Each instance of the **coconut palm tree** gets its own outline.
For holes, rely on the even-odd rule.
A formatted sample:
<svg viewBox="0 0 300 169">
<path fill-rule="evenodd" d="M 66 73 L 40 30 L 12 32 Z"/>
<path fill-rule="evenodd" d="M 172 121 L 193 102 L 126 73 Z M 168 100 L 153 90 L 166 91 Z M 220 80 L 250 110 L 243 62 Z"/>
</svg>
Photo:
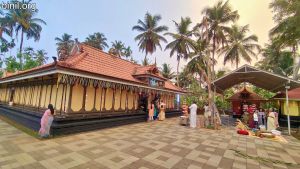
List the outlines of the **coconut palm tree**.
<svg viewBox="0 0 300 169">
<path fill-rule="evenodd" d="M 13 28 L 15 24 L 15 23 L 12 18 L 8 15 L 4 15 L 3 11 L 1 9 L 0 11 L 0 38 L 2 42 L 7 42 L 7 41 L 3 36 L 4 33 L 9 36 L 11 37 L 12 36 Z"/>
<path fill-rule="evenodd" d="M 218 50 L 219 45 L 222 45 L 226 43 L 226 33 L 228 32 L 229 28 L 227 25 L 231 23 L 236 21 L 239 17 L 238 11 L 233 11 L 230 5 L 228 0 L 224 3 L 220 0 L 217 4 L 212 7 L 205 8 L 202 12 L 205 15 L 202 23 L 197 26 L 209 32 L 205 33 L 206 37 L 212 45 L 212 59 L 215 60 L 215 55 L 217 48 Z M 214 75 L 214 66 L 215 64 L 212 65 L 212 71 Z"/>
<path fill-rule="evenodd" d="M 145 52 L 145 59 L 148 54 L 153 54 L 156 50 L 157 46 L 158 47 L 162 50 L 161 42 L 163 42 L 167 43 L 167 40 L 162 36 L 159 34 L 168 30 L 168 27 L 163 25 L 161 27 L 158 23 L 161 19 L 161 15 L 151 15 L 151 14 L 147 12 L 144 17 L 144 21 L 140 20 L 138 20 L 137 25 L 133 26 L 132 30 L 135 30 L 141 33 L 135 37 L 135 41 L 138 41 L 139 50 L 143 52 Z"/>
<path fill-rule="evenodd" d="M 191 20 L 189 17 L 183 18 L 182 16 L 181 19 L 180 23 L 178 23 L 174 21 L 176 29 L 176 33 L 173 33 L 169 32 L 164 34 L 167 35 L 171 36 L 174 40 L 168 44 L 167 45 L 165 49 L 166 50 L 170 49 L 170 57 L 172 57 L 176 52 L 177 56 L 177 85 L 180 85 L 178 84 L 179 78 L 179 68 L 180 60 L 183 59 L 187 59 L 190 51 L 193 47 L 193 45 L 194 41 L 191 38 L 192 34 L 192 30 L 190 30 Z"/>
<path fill-rule="evenodd" d="M 16 9 L 18 10 L 13 9 L 9 10 L 8 16 L 16 23 L 15 31 L 17 37 L 20 32 L 20 39 L 21 37 L 20 44 L 19 53 L 21 54 L 22 52 L 24 40 L 24 35 L 26 35 L 27 39 L 32 39 L 33 37 L 34 41 L 38 41 L 40 38 L 42 27 L 41 25 L 46 25 L 46 23 L 44 20 L 34 17 L 38 14 L 38 10 L 25 9 L 21 8 L 23 9 Z M 23 3 L 28 5 L 32 1 L 30 0 L 26 1 L 24 0 L 20 2 L 19 2 L 21 7 Z M 21 56 L 20 62 L 21 68 L 22 66 L 22 58 Z"/>
<path fill-rule="evenodd" d="M 113 43 L 112 41 L 112 46 L 110 50 L 110 51 L 114 51 L 112 53 L 116 56 L 120 57 L 124 55 L 123 51 L 125 50 L 125 44 L 121 41 L 114 41 Z"/>
<path fill-rule="evenodd" d="M 242 57 L 245 61 L 246 61 L 250 63 L 252 59 L 251 60 L 251 56 L 255 56 L 255 58 L 257 54 L 256 51 L 258 52 L 260 51 L 260 47 L 257 43 L 259 38 L 255 35 L 251 35 L 247 36 L 247 34 L 249 31 L 249 25 L 241 26 L 241 27 L 237 25 L 232 25 L 232 26 L 228 33 L 227 45 L 221 48 L 220 49 L 220 55 L 224 55 L 224 65 L 228 62 L 234 63 L 236 64 L 236 68 L 238 68 L 238 64 L 240 63 Z"/>
<path fill-rule="evenodd" d="M 288 76 L 286 77 L 293 75 L 293 54 L 291 51 L 285 50 L 281 50 L 279 46 L 277 46 L 277 44 L 273 42 L 274 43 L 269 44 L 268 43 L 262 51 L 262 60 L 258 61 L 255 66 L 256 66 L 261 69 L 269 71 L 283 76 Z"/>
<path fill-rule="evenodd" d="M 144 58 L 142 61 L 142 65 L 145 66 L 151 65 L 151 63 L 149 59 L 148 58 Z"/>
<path fill-rule="evenodd" d="M 74 45 L 74 40 L 72 39 L 72 35 L 70 35 L 66 33 L 64 33 L 61 38 L 57 37 L 56 36 L 55 41 L 57 41 L 56 46 L 57 44 L 57 48 L 58 56 L 59 60 L 63 60 L 70 55 L 70 53 L 72 49 L 73 43 Z"/>
<path fill-rule="evenodd" d="M 34 54 L 35 57 L 33 58 L 35 58 L 38 65 L 39 66 L 40 66 L 46 63 L 47 59 L 48 61 L 47 52 L 44 50 L 37 50 Z"/>
<path fill-rule="evenodd" d="M 85 41 L 84 43 L 98 49 L 103 50 L 106 48 L 108 48 L 108 44 L 106 42 L 107 40 L 104 34 L 99 32 L 97 32 L 93 34 L 88 36 Z"/>
<path fill-rule="evenodd" d="M 172 69 L 169 64 L 165 63 L 162 64 L 161 72 L 162 76 L 168 79 L 173 79 L 175 76 L 173 71 L 172 73 Z"/>
<path fill-rule="evenodd" d="M 128 47 L 124 49 L 124 56 L 127 58 L 132 56 L 132 51 L 130 46 L 128 46 Z"/>
</svg>

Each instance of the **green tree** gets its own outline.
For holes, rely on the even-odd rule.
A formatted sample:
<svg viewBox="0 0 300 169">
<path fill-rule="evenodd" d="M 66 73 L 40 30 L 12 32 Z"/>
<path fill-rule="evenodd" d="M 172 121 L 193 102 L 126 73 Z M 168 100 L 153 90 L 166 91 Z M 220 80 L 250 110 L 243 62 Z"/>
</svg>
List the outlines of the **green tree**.
<svg viewBox="0 0 300 169">
<path fill-rule="evenodd" d="M 38 66 L 44 65 L 47 61 L 48 60 L 47 53 L 45 50 L 37 50 L 34 54 L 34 58 L 36 61 Z"/>
<path fill-rule="evenodd" d="M 291 76 L 293 73 L 293 54 L 291 51 L 285 50 L 281 50 L 277 45 L 273 43 L 271 44 L 267 44 L 265 48 L 262 51 L 262 57 L 263 57 L 260 61 L 256 63 L 256 66 L 261 69 L 265 70 L 284 76 Z"/>
<path fill-rule="evenodd" d="M 13 22 L 17 23 L 16 24 L 15 29 L 16 35 L 17 37 L 20 32 L 20 44 L 19 53 L 22 54 L 23 45 L 24 41 L 24 35 L 26 35 L 27 39 L 32 39 L 33 37 L 34 41 L 38 41 L 40 38 L 42 27 L 41 25 L 46 25 L 46 23 L 44 20 L 34 17 L 37 15 L 38 11 L 39 10 L 35 10 L 22 8 L 23 9 L 11 9 L 8 14 L 9 18 L 12 18 Z M 31 0 L 27 1 L 24 0 L 20 1 L 11 1 L 14 3 L 20 3 L 20 7 L 23 4 L 27 4 L 28 6 L 31 1 Z M 22 60 L 23 60 L 21 55 L 20 59 L 20 63 L 21 67 L 22 70 Z"/>
<path fill-rule="evenodd" d="M 125 45 L 122 41 L 114 41 L 113 43 L 112 41 L 112 46 L 109 53 L 110 53 L 116 56 L 120 57 L 124 55 Z"/>
<path fill-rule="evenodd" d="M 2 42 L 6 42 L 8 41 L 4 38 L 3 34 L 5 34 L 11 37 L 12 37 L 13 28 L 15 24 L 15 23 L 11 17 L 3 12 L 4 11 L 0 10 L 0 39 Z"/>
<path fill-rule="evenodd" d="M 194 77 L 193 76 L 187 69 L 185 66 L 181 72 L 180 72 L 178 77 L 179 81 L 178 82 L 178 86 L 182 88 L 189 88 L 192 81 Z"/>
<path fill-rule="evenodd" d="M 158 22 L 162 19 L 160 15 L 151 15 L 148 11 L 145 15 L 145 16 L 143 21 L 139 19 L 137 23 L 139 23 L 137 25 L 133 26 L 132 30 L 135 30 L 141 33 L 135 37 L 135 41 L 138 41 L 139 50 L 143 52 L 145 52 L 145 59 L 148 54 L 153 54 L 156 50 L 157 46 L 158 47 L 162 50 L 161 42 L 163 42 L 167 43 L 167 40 L 162 36 L 159 34 L 168 30 L 168 27 L 163 25 L 161 27 Z"/>
<path fill-rule="evenodd" d="M 127 58 L 132 56 L 132 51 L 130 46 L 128 46 L 128 47 L 124 49 L 124 56 Z"/>
<path fill-rule="evenodd" d="M 193 41 L 191 38 L 192 34 L 192 30 L 190 30 L 191 23 L 192 23 L 190 18 L 189 17 L 183 18 L 181 16 L 181 20 L 180 23 L 178 23 L 174 21 L 176 29 L 176 33 L 173 33 L 169 32 L 164 34 L 167 35 L 171 36 L 174 40 L 169 43 L 166 47 L 165 50 L 170 50 L 170 57 L 172 57 L 176 52 L 177 56 L 177 84 L 179 87 L 179 68 L 180 60 L 183 59 L 188 59 L 188 55 L 190 51 L 193 47 Z"/>
<path fill-rule="evenodd" d="M 168 79 L 173 79 L 175 76 L 173 71 L 172 73 L 172 69 L 169 64 L 165 63 L 162 64 L 161 72 L 162 76 Z"/>
<path fill-rule="evenodd" d="M 6 70 L 9 72 L 17 72 L 15 71 L 20 70 L 20 66 L 21 67 L 19 62 L 18 62 L 16 57 L 12 56 L 10 56 L 4 59 L 6 60 L 4 61 L 6 66 Z"/>
<path fill-rule="evenodd" d="M 273 18 L 277 25 L 270 30 L 270 35 L 274 42 L 275 40 L 280 47 L 280 48 L 289 47 L 291 48 L 291 52 L 293 53 L 293 77 L 294 79 L 298 79 L 300 77 L 299 73 L 300 65 L 300 60 L 296 62 L 299 55 L 297 54 L 298 46 L 300 42 L 300 31 L 299 27 L 300 19 L 300 1 L 298 0 L 275 0 L 270 4 L 270 8 L 272 8 L 275 14 Z"/>
<path fill-rule="evenodd" d="M 93 34 L 88 36 L 86 39 L 84 43 L 98 49 L 103 50 L 106 48 L 108 48 L 107 40 L 104 34 L 99 32 L 97 32 Z"/>
<path fill-rule="evenodd" d="M 212 59 L 215 60 L 215 55 L 216 51 L 219 47 L 219 45 L 224 45 L 226 42 L 226 34 L 228 33 L 229 29 L 228 24 L 232 23 L 238 20 L 239 16 L 238 11 L 233 11 L 230 5 L 228 0 L 224 3 L 220 0 L 212 7 L 205 8 L 202 12 L 204 15 L 203 21 L 197 26 L 207 31 L 207 32 L 203 34 L 207 37 L 202 39 L 207 39 L 210 43 L 211 41 L 212 49 Z M 215 73 L 214 66 L 215 64 L 212 65 L 212 71 L 214 75 L 214 71 Z"/>
<path fill-rule="evenodd" d="M 257 44 L 258 40 L 258 39 L 256 35 L 251 35 L 247 36 L 247 32 L 249 31 L 249 25 L 241 26 L 241 27 L 237 25 L 232 25 L 231 29 L 228 32 L 228 34 L 227 45 L 223 47 L 219 50 L 220 55 L 224 55 L 224 66 L 229 60 L 232 64 L 234 63 L 236 64 L 236 68 L 238 68 L 238 64 L 240 63 L 242 57 L 245 61 L 246 61 L 250 63 L 252 59 L 251 60 L 251 56 L 255 56 L 256 58 L 257 54 L 256 51 L 259 52 L 261 47 Z"/>
<path fill-rule="evenodd" d="M 59 60 L 62 60 L 69 56 L 72 49 L 73 43 L 74 45 L 74 40 L 72 39 L 72 35 L 70 35 L 66 33 L 64 33 L 61 38 L 57 37 L 55 39 L 57 47 L 57 51 Z"/>
</svg>

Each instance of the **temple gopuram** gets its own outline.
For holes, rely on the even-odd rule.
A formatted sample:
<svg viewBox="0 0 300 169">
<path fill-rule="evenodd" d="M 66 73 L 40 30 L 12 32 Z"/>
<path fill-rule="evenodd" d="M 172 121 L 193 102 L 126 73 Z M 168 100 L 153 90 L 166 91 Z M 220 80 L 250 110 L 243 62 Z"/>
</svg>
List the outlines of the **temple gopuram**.
<svg viewBox="0 0 300 169">
<path fill-rule="evenodd" d="M 37 131 L 42 114 L 50 103 L 54 105 L 55 109 L 55 118 L 52 127 L 52 134 L 72 133 L 82 131 L 142 121 L 145 121 L 147 114 L 147 104 L 154 99 L 163 100 L 166 105 L 166 117 L 173 116 L 179 113 L 178 105 L 179 95 L 185 93 L 182 89 L 174 85 L 160 74 L 156 65 L 142 66 L 104 52 L 100 50 L 84 44 L 78 43 L 72 49 L 70 56 L 58 59 L 54 58 L 54 62 L 28 70 L 14 73 L 7 73 L 0 80 L 0 114 L 1 114 Z"/>
</svg>

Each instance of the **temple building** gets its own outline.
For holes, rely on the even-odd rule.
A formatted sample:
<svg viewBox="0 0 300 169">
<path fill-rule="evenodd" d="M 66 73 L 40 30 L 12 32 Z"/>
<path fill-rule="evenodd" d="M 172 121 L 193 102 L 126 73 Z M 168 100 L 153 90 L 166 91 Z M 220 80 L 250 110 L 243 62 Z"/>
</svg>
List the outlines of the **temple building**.
<svg viewBox="0 0 300 169">
<path fill-rule="evenodd" d="M 299 127 L 300 125 L 300 88 L 298 88 L 288 91 L 288 99 L 289 99 L 288 103 L 289 107 L 289 113 L 291 120 L 291 124 L 292 126 Z M 277 105 L 279 109 L 280 122 L 282 122 L 282 125 L 285 126 L 287 118 L 285 117 L 289 114 L 287 112 L 286 97 L 286 93 L 284 92 L 279 92 L 272 98 L 275 102 Z"/>
<path fill-rule="evenodd" d="M 146 66 L 142 66 L 109 54 L 97 49 L 84 44 L 76 44 L 72 50 L 70 56 L 58 59 L 54 58 L 54 62 L 28 70 L 14 73 L 6 73 L 4 77 L 0 79 L 0 113 L 34 129 L 38 128 L 39 120 L 42 114 L 46 109 L 49 103 L 53 104 L 55 108 L 55 118 L 52 129 L 54 133 L 66 133 L 104 127 L 117 124 L 126 124 L 131 122 L 145 120 L 147 115 L 146 110 L 149 102 L 156 99 L 163 100 L 166 105 L 166 115 L 170 116 L 179 112 L 176 105 L 178 105 L 178 94 L 185 94 L 182 89 L 172 84 L 172 82 L 162 76 L 155 65 Z"/>
<path fill-rule="evenodd" d="M 255 104 L 257 108 L 260 108 L 262 102 L 263 104 L 264 102 L 268 101 L 257 94 L 244 87 L 244 88 L 227 99 L 226 100 L 231 102 L 233 115 L 235 117 L 241 117 L 246 110 L 247 112 L 248 106 L 248 105 L 252 105 Z"/>
</svg>

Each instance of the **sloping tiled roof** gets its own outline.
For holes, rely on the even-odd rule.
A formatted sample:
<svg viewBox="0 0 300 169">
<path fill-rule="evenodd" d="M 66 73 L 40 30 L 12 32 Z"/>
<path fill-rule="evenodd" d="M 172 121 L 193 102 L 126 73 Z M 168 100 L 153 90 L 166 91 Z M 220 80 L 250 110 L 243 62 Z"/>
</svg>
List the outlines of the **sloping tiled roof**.
<svg viewBox="0 0 300 169">
<path fill-rule="evenodd" d="M 289 100 L 300 100 L 300 88 L 298 88 L 288 91 L 288 96 Z M 280 93 L 274 96 L 273 99 L 285 99 L 286 97 L 286 96 L 285 92 L 281 92 L 283 93 Z"/>
<path fill-rule="evenodd" d="M 59 61 L 58 64 L 60 66 L 73 69 L 97 74 L 106 76 L 120 79 L 134 82 L 138 83 L 142 83 L 139 81 L 132 76 L 133 73 L 135 68 L 140 66 L 131 62 L 109 54 L 95 48 L 83 44 L 81 45 L 82 49 L 82 53 L 78 54 L 77 55 L 68 57 L 65 61 Z"/>
<path fill-rule="evenodd" d="M 75 70 L 94 74 L 112 78 L 140 84 L 145 85 L 145 83 L 141 81 L 134 77 L 137 73 L 140 74 L 147 72 L 147 70 L 155 68 L 155 65 L 146 66 L 142 66 L 112 55 L 100 50 L 84 44 L 80 44 L 80 48 L 81 48 L 80 52 L 72 56 L 69 56 L 66 60 L 62 61 L 57 61 L 56 66 L 54 63 L 48 64 L 42 66 L 27 70 L 21 73 L 17 73 L 10 76 L 17 76 L 17 75 L 36 71 L 48 67 L 55 66 L 59 68 L 64 68 L 70 70 Z M 168 79 L 165 83 L 165 88 L 171 90 L 183 92 L 183 90 L 171 83 Z M 159 73 L 158 73 L 152 75 L 164 79 Z"/>
<path fill-rule="evenodd" d="M 234 94 L 229 98 L 227 100 L 231 101 L 238 100 L 252 100 L 250 101 L 256 100 L 261 100 L 259 101 L 267 100 L 263 98 L 255 93 L 252 92 L 246 88 L 243 88 L 242 90 Z M 246 94 L 247 96 L 248 97 L 243 97 L 243 94 Z"/>
</svg>

